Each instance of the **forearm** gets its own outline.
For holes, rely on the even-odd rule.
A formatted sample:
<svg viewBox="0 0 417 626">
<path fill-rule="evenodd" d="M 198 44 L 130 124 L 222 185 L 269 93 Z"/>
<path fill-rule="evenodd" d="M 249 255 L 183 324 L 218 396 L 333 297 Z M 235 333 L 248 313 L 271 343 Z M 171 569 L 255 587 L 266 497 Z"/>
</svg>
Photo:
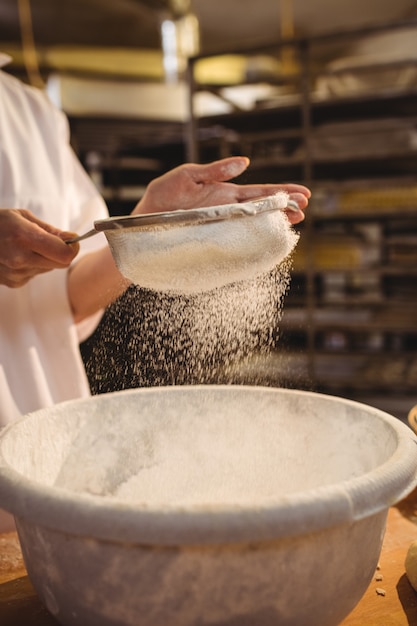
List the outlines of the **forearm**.
<svg viewBox="0 0 417 626">
<path fill-rule="evenodd" d="M 68 274 L 68 295 L 75 322 L 79 322 L 110 304 L 125 291 L 131 283 L 123 277 L 117 269 L 110 250 L 107 246 L 83 257 L 70 268 Z"/>
</svg>

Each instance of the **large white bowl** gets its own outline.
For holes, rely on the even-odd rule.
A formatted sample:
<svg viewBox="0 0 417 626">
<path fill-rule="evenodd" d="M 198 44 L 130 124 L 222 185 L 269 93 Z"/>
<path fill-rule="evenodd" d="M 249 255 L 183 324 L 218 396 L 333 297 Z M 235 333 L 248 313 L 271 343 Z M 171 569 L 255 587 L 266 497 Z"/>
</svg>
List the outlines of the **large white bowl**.
<svg viewBox="0 0 417 626">
<path fill-rule="evenodd" d="M 0 506 L 14 514 L 29 576 L 42 601 L 63 625 L 93 626 L 335 626 L 353 609 L 367 588 L 378 562 L 388 508 L 412 491 L 417 482 L 417 439 L 408 426 L 379 410 L 344 399 L 299 391 L 243 386 L 197 386 L 132 390 L 65 403 L 28 415 L 6 428 L 0 435 Z"/>
</svg>

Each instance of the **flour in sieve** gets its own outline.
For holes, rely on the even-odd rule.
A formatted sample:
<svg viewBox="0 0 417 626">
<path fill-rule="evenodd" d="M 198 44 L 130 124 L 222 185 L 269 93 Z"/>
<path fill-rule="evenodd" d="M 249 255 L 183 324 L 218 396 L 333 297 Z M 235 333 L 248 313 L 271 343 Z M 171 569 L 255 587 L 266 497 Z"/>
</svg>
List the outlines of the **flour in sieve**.
<svg viewBox="0 0 417 626">
<path fill-rule="evenodd" d="M 188 294 L 199 293 L 221 287 L 225 285 L 253 278 L 271 270 L 290 254 L 297 242 L 298 236 L 281 209 L 217 222 L 138 232 L 113 231 L 109 242 L 119 268 L 125 276 L 138 286 L 156 291 Z M 282 194 L 281 205 L 286 206 L 287 194 Z"/>
</svg>

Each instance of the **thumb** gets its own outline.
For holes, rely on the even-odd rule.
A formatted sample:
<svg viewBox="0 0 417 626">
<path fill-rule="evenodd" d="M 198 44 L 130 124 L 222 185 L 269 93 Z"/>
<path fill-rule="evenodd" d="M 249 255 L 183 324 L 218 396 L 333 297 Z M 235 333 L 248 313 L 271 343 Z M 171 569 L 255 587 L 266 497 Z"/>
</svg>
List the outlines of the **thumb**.
<svg viewBox="0 0 417 626">
<path fill-rule="evenodd" d="M 243 173 L 249 165 L 250 160 L 246 157 L 237 156 L 235 157 L 230 157 L 212 162 L 208 164 L 200 165 L 195 165 L 192 171 L 192 176 L 195 182 L 199 183 L 208 182 L 220 182 L 232 179 Z"/>
<path fill-rule="evenodd" d="M 71 231 L 61 231 L 59 236 L 65 244 L 68 240 L 72 239 L 77 236 L 77 233 L 75 233 Z M 70 247 L 73 252 L 73 256 L 75 257 L 79 252 L 80 248 L 80 244 L 79 242 L 75 242 L 73 243 L 67 243 L 68 247 Z"/>
</svg>

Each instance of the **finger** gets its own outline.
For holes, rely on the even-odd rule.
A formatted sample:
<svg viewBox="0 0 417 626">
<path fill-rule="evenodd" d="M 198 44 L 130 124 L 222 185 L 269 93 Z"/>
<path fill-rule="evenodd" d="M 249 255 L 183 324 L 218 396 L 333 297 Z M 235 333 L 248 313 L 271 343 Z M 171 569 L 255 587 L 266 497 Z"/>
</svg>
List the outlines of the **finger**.
<svg viewBox="0 0 417 626">
<path fill-rule="evenodd" d="M 237 177 L 245 171 L 249 165 L 249 159 L 246 157 L 230 157 L 202 165 L 196 164 L 189 168 L 189 172 L 195 182 L 200 183 L 204 183 L 218 181 L 218 182 L 227 181 Z"/>
<path fill-rule="evenodd" d="M 32 234 L 30 242 L 32 252 L 45 259 L 47 266 L 49 261 L 52 266 L 61 267 L 67 267 L 72 261 L 79 251 L 79 246 L 65 243 L 61 236 L 53 235 L 44 231 L 41 227 L 37 232 Z M 52 270 L 52 267 L 47 268 Z"/>
<path fill-rule="evenodd" d="M 303 185 L 293 184 L 269 184 L 255 185 L 236 185 L 236 199 L 240 202 L 258 198 L 275 194 L 279 192 L 285 192 L 291 196 L 296 196 L 300 198 L 300 205 L 307 206 L 311 193 L 309 189 Z"/>
<path fill-rule="evenodd" d="M 21 277 L 23 278 L 27 275 L 30 279 L 37 274 L 47 272 L 56 269 L 63 269 L 67 268 L 69 264 L 66 262 L 63 263 L 49 259 L 44 256 L 32 251 L 23 251 L 8 255 L 7 260 L 1 264 L 1 270 L 3 273 L 7 273 L 11 276 Z"/>
<path fill-rule="evenodd" d="M 292 210 L 287 210 L 289 211 L 285 211 L 285 213 L 288 219 L 291 224 L 297 224 L 301 222 L 305 219 L 305 215 L 303 211 L 301 210 L 296 211 Z"/>
<path fill-rule="evenodd" d="M 304 194 L 297 192 L 289 194 L 289 198 L 295 202 L 301 210 L 304 210 L 308 205 L 308 199 Z"/>
<path fill-rule="evenodd" d="M 283 190 L 290 194 L 296 193 L 302 195 L 308 199 L 311 197 L 311 190 L 305 186 L 300 184 L 290 183 L 286 184 L 284 184 L 281 186 Z"/>
<path fill-rule="evenodd" d="M 77 233 L 76 233 L 69 231 L 62 231 L 60 234 L 60 238 L 65 242 L 67 246 L 72 247 L 70 248 L 73 250 L 73 254 L 74 258 L 79 252 L 80 248 L 80 243 L 78 242 L 66 243 L 70 240 L 76 237 L 77 237 Z"/>
<path fill-rule="evenodd" d="M 50 224 L 40 219 L 28 210 L 24 209 L 19 209 L 18 212 L 28 221 L 38 226 L 41 230 L 53 235 L 59 236 L 62 231 Z"/>
<path fill-rule="evenodd" d="M 29 222 L 33 225 L 29 229 L 23 228 L 19 230 L 19 245 L 17 245 L 17 250 L 21 247 L 39 256 L 37 267 L 42 266 L 42 260 L 46 261 L 46 271 L 55 267 L 67 267 L 79 251 L 79 247 L 65 244 L 65 239 L 72 238 L 75 234 L 57 228 L 38 218 L 29 211 L 25 209 L 20 209 L 16 212 L 24 218 L 23 224 Z M 52 262 L 52 267 L 48 262 Z"/>
</svg>

